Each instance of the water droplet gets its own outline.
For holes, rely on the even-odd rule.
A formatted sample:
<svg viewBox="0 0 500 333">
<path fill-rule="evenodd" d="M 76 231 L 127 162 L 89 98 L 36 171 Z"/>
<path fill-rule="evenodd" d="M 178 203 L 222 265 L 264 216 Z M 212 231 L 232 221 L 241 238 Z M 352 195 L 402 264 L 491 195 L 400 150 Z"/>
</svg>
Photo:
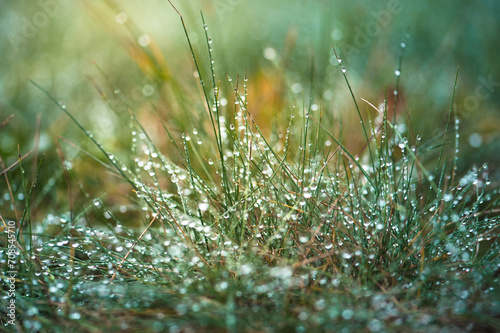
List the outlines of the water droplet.
<svg viewBox="0 0 500 333">
<path fill-rule="evenodd" d="M 272 48 L 270 47 L 266 47 L 268 48 L 265 48 L 263 53 L 265 58 L 269 60 L 271 60 L 275 59 L 277 55 L 276 51 Z"/>
<path fill-rule="evenodd" d="M 115 18 L 116 22 L 120 24 L 124 24 L 128 19 L 128 14 L 124 12 L 122 12 L 118 14 L 117 15 Z"/>
<path fill-rule="evenodd" d="M 253 268 L 252 265 L 248 264 L 244 264 L 239 267 L 239 273 L 242 275 L 247 275 L 253 272 Z"/>
<path fill-rule="evenodd" d="M 153 95 L 155 89 L 152 85 L 146 84 L 142 89 L 142 91 L 143 95 L 148 97 Z"/>
<path fill-rule="evenodd" d="M 294 83 L 291 88 L 292 92 L 295 93 L 300 93 L 302 90 L 302 85 L 299 83 Z"/>
<path fill-rule="evenodd" d="M 342 256 L 344 259 L 348 259 L 352 258 L 352 255 L 350 253 L 346 252 L 345 251 L 342 255 Z"/>
<path fill-rule="evenodd" d="M 476 148 L 480 147 L 482 144 L 482 137 L 481 135 L 477 133 L 474 133 L 470 135 L 468 139 L 468 142 L 471 147 Z"/>
<path fill-rule="evenodd" d="M 209 206 L 209 204 L 207 203 L 199 203 L 198 208 L 203 212 L 207 210 L 208 210 Z"/>
<path fill-rule="evenodd" d="M 80 313 L 74 312 L 70 314 L 69 317 L 69 318 L 73 320 L 77 320 L 81 318 L 81 317 Z"/>
<path fill-rule="evenodd" d="M 342 312 L 341 316 L 342 314 L 343 319 L 348 320 L 352 318 L 354 314 L 354 311 L 350 309 L 346 309 Z"/>
<path fill-rule="evenodd" d="M 343 33 L 342 31 L 338 29 L 334 29 L 331 33 L 331 37 L 332 39 L 337 41 L 342 39 L 343 37 Z"/>
<path fill-rule="evenodd" d="M 269 274 L 271 277 L 275 277 L 283 279 L 289 279 L 293 274 L 293 272 L 291 268 L 285 267 L 272 267 Z"/>
<path fill-rule="evenodd" d="M 149 35 L 145 34 L 141 36 L 140 36 L 138 40 L 138 44 L 143 47 L 144 47 L 148 46 L 151 42 L 151 39 Z"/>
<path fill-rule="evenodd" d="M 401 74 L 402 73 L 398 70 L 396 70 L 395 73 L 396 76 L 400 76 Z"/>
</svg>

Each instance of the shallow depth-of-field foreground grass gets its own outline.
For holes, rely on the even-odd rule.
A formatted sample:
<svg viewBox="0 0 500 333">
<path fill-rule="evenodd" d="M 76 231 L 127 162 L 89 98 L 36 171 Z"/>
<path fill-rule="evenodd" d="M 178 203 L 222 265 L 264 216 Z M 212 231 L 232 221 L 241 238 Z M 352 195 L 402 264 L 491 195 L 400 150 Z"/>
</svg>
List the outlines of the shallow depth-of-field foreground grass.
<svg viewBox="0 0 500 333">
<path fill-rule="evenodd" d="M 48 186 L 35 180 L 44 163 L 42 156 L 34 161 L 21 157 L 16 165 L 1 174 L 4 198 L 20 197 L 13 192 L 22 192 L 22 205 L 12 199 L 13 217 L 1 214 L 3 231 L 8 233 L 0 239 L 3 282 L 0 316 L 3 330 L 15 332 L 212 332 L 466 332 L 491 332 L 500 331 L 500 294 L 499 193 L 489 180 L 487 165 L 479 165 L 465 173 L 457 173 L 456 162 L 459 151 L 460 120 L 452 106 L 457 80 L 450 79 L 448 120 L 439 136 L 426 139 L 413 131 L 409 111 L 396 112 L 398 92 L 400 71 L 396 72 L 396 93 L 390 92 L 384 106 L 359 98 L 349 80 L 349 70 L 338 56 L 337 80 L 342 81 L 359 128 L 347 128 L 308 92 L 292 95 L 293 86 L 284 78 L 283 101 L 273 104 L 271 115 L 254 115 L 244 68 L 240 77 L 216 76 L 217 48 L 209 36 L 210 28 L 203 20 L 205 49 L 195 49 L 180 15 L 188 48 L 194 60 L 196 87 L 169 81 L 168 114 L 152 101 L 147 112 L 162 132 L 151 135 L 112 78 L 101 72 L 101 84 L 91 81 L 106 103 L 130 129 L 128 154 L 116 153 L 93 134 L 93 130 L 82 125 L 70 101 L 61 102 L 36 81 L 27 87 L 54 104 L 93 147 L 90 152 L 73 143 L 73 149 L 92 161 L 96 176 L 103 178 L 102 196 L 91 196 L 59 145 L 56 151 L 61 160 L 61 199 L 69 206 L 67 213 L 56 211 L 34 220 L 31 215 L 38 207 L 31 194 Z M 358 132 L 364 145 L 356 152 L 345 147 L 350 130 Z M 105 196 L 109 182 L 122 189 L 122 197 L 113 204 Z M 1 119 L 0 132 L 10 121 Z M 72 145 L 60 137 L 59 144 Z M 164 137 L 161 148 L 157 138 Z"/>
</svg>

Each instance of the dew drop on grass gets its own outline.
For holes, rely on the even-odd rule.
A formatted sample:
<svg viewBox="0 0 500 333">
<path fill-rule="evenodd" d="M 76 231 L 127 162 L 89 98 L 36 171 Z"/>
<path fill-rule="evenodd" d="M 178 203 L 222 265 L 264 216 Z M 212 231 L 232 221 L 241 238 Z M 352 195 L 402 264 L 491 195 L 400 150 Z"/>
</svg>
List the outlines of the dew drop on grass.
<svg viewBox="0 0 500 333">
<path fill-rule="evenodd" d="M 348 259 L 352 258 L 352 255 L 350 253 L 346 252 L 345 251 L 342 255 L 342 256 L 344 259 Z"/>
<path fill-rule="evenodd" d="M 153 95 L 155 90 L 155 89 L 152 85 L 148 84 L 146 84 L 142 89 L 142 91 L 143 95 L 148 97 Z"/>
<path fill-rule="evenodd" d="M 208 210 L 209 206 L 209 204 L 207 203 L 200 203 L 198 206 L 200 210 L 200 211 L 204 212 L 204 211 Z"/>
<path fill-rule="evenodd" d="M 368 324 L 368 329 L 372 332 L 380 332 L 382 329 L 382 324 L 379 320 L 375 319 L 372 319 Z"/>
<path fill-rule="evenodd" d="M 144 47 L 148 46 L 151 42 L 149 35 L 145 34 L 143 35 L 141 35 L 138 39 L 138 44 L 143 47 Z"/>
<path fill-rule="evenodd" d="M 74 312 L 70 314 L 69 317 L 70 319 L 75 320 L 81 319 L 81 317 L 80 313 L 76 312 Z"/>
<path fill-rule="evenodd" d="M 263 53 L 265 58 L 269 60 L 271 60 L 275 59 L 277 54 L 275 50 L 273 48 L 269 47 L 268 47 L 266 48 L 265 48 Z"/>
<path fill-rule="evenodd" d="M 481 135 L 477 133 L 474 133 L 469 136 L 468 141 L 469 145 L 474 148 L 477 148 L 481 146 L 483 141 Z"/>
<path fill-rule="evenodd" d="M 253 272 L 253 267 L 249 264 L 244 264 L 239 267 L 239 273 L 242 275 L 247 275 Z"/>
<path fill-rule="evenodd" d="M 396 70 L 395 73 L 396 76 L 400 76 L 401 74 L 402 73 L 398 70 Z"/>
<path fill-rule="evenodd" d="M 348 320 L 352 318 L 354 314 L 354 311 L 350 309 L 345 309 L 342 313 L 341 315 L 343 319 Z"/>
<path fill-rule="evenodd" d="M 299 83 L 294 83 L 291 88 L 292 92 L 295 93 L 300 93 L 302 90 L 302 85 Z"/>
<path fill-rule="evenodd" d="M 116 15 L 115 19 L 117 23 L 122 24 L 126 23 L 128 19 L 128 14 L 124 12 L 120 12 L 120 13 Z"/>
</svg>

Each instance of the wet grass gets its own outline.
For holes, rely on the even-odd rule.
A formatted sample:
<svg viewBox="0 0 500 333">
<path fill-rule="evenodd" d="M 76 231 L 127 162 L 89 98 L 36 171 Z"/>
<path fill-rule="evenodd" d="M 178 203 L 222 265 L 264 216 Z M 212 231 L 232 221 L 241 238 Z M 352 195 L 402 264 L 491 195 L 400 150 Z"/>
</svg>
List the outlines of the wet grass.
<svg viewBox="0 0 500 333">
<path fill-rule="evenodd" d="M 338 57 L 338 76 L 345 81 L 366 143 L 361 151 L 353 152 L 346 148 L 346 129 L 335 122 L 320 101 L 291 99 L 273 114 L 273 128 L 261 128 L 251 111 L 247 77 L 216 77 L 213 43 L 202 15 L 208 58 L 199 58 L 179 13 L 196 69 L 200 93 L 176 84 L 177 104 L 185 108 L 174 116 L 163 114 L 154 102 L 149 109 L 169 140 L 168 146 L 157 143 L 110 78 L 107 87 L 97 86 L 102 97 L 130 127 L 130 154 L 119 158 L 78 121 L 72 110 L 33 81 L 34 85 L 58 106 L 100 153 L 86 152 L 113 181 L 125 185 L 128 204 L 109 206 L 104 195 L 93 197 L 59 150 L 70 212 L 48 214 L 39 224 L 29 217 L 34 207 L 31 198 L 41 163 L 33 163 L 30 177 L 22 158 L 15 172 L 4 172 L 5 184 L 17 183 L 16 189 L 8 185 L 7 197 L 16 198 L 15 191 L 23 192 L 25 204 L 14 219 L 2 216 L 3 228 L 16 236 L 2 239 L 2 279 L 9 278 L 8 255 L 15 259 L 15 326 L 9 324 L 8 312 L 2 311 L 1 322 L 11 331 L 67 332 L 72 329 L 82 332 L 121 331 L 162 332 L 313 332 L 390 332 L 453 331 L 492 332 L 500 330 L 499 202 L 498 186 L 490 183 L 486 164 L 457 175 L 459 119 L 450 106 L 448 124 L 439 138 L 424 139 L 412 131 L 410 118 L 388 109 L 388 100 L 382 108 L 357 98 L 349 82 L 349 72 Z M 450 82 L 450 105 L 453 105 L 456 82 Z M 373 110 L 374 118 L 361 111 L 361 104 Z M 2 297 L 2 308 L 6 309 L 10 298 Z M 76 192 L 80 198 L 77 206 L 73 200 Z M 113 103 L 109 96 L 116 96 L 120 103 Z M 191 104 L 192 96 L 200 99 Z"/>
</svg>

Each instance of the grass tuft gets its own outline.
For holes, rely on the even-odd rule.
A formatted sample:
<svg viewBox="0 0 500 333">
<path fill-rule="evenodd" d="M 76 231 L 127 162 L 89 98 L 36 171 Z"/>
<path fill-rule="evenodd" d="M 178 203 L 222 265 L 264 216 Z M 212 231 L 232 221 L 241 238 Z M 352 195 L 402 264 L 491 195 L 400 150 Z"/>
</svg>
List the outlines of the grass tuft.
<svg viewBox="0 0 500 333">
<path fill-rule="evenodd" d="M 381 123 L 365 122 L 343 66 L 341 71 L 361 122 L 367 144 L 361 153 L 351 154 L 330 124 L 330 109 L 285 107 L 277 112 L 287 126 L 273 130 L 276 135 L 266 136 L 251 112 L 252 101 L 247 101 L 247 79 L 219 81 L 214 68 L 213 43 L 202 13 L 201 18 L 205 33 L 210 81 L 202 77 L 203 62 L 197 57 L 182 16 L 174 7 L 179 15 L 195 65 L 208 115 L 202 125 L 179 132 L 151 102 L 151 112 L 158 118 L 173 149 L 164 150 L 125 102 L 131 134 L 130 155 L 121 158 L 99 143 L 66 106 L 35 82 L 31 82 L 57 104 L 106 159 L 94 156 L 133 193 L 132 204 L 116 208 L 105 205 L 106 193 L 94 199 L 80 182 L 78 188 L 87 201 L 81 206 L 72 205 L 71 213 L 53 213 L 35 225 L 29 223 L 30 199 L 36 184 L 23 179 L 26 202 L 18 232 L 30 240 L 1 243 L 3 258 L 15 248 L 17 323 L 22 331 L 68 331 L 96 332 L 105 330 L 140 331 L 283 331 L 351 331 L 388 332 L 450 329 L 467 331 L 500 330 L 499 264 L 500 260 L 498 191 L 490 183 L 486 165 L 472 169 L 464 175 L 456 175 L 455 156 L 446 156 L 448 123 L 434 168 L 425 168 L 431 152 L 420 137 L 409 132 L 410 122 L 387 118 L 387 107 L 382 111 L 366 101 L 380 115 Z M 197 108 L 183 115 L 185 124 L 200 124 Z M 9 319 L 3 311 L 0 319 L 5 326 Z M 70 169 L 65 178 L 77 177 Z M 3 228 L 8 230 L 8 222 L 2 217 Z M 189 96 L 179 96 L 179 100 L 190 100 Z M 448 124 L 455 117 L 450 110 Z M 9 275 L 5 267 L 1 277 Z"/>
</svg>

